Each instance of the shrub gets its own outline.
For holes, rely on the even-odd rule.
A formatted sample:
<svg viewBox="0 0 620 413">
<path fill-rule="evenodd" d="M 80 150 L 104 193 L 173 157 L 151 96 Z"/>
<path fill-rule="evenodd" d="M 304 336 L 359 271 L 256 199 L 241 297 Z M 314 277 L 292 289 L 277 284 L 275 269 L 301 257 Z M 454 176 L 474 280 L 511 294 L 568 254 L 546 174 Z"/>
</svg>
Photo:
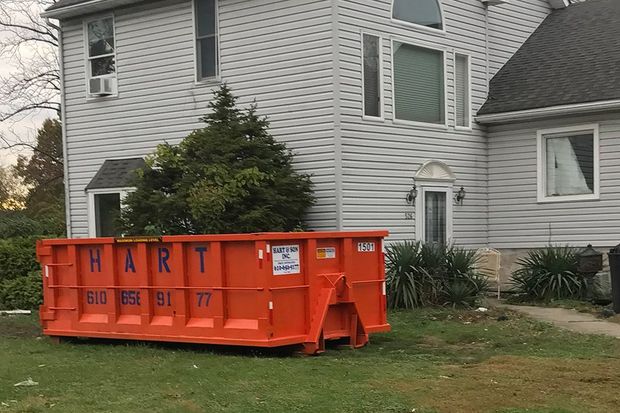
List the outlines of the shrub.
<svg viewBox="0 0 620 413">
<path fill-rule="evenodd" d="M 475 305 L 481 295 L 488 287 L 486 277 L 475 270 L 478 257 L 476 252 L 453 246 L 445 246 L 434 244 L 425 244 L 418 242 L 405 241 L 388 246 L 386 250 L 386 277 L 388 305 L 392 308 L 411 308 L 432 305 L 451 305 L 455 307 L 467 307 Z"/>
<path fill-rule="evenodd" d="M 578 273 L 578 258 L 574 250 L 568 247 L 551 246 L 546 248 L 529 251 L 526 257 L 521 258 L 516 263 L 521 267 L 513 272 L 511 279 L 517 292 L 523 295 L 524 299 L 543 300 L 574 298 L 581 299 L 587 294 L 587 287 L 586 278 Z"/>
<path fill-rule="evenodd" d="M 26 276 L 31 272 L 39 269 L 39 265 L 36 259 L 36 237 L 26 237 L 22 238 L 13 238 L 0 240 L 0 282 Z"/>
<path fill-rule="evenodd" d="M 126 234 L 177 234 L 291 231 L 302 226 L 303 215 L 314 201 L 310 176 L 295 173 L 292 165 L 293 157 L 284 144 L 278 142 L 269 134 L 267 119 L 257 116 L 255 105 L 246 111 L 239 109 L 229 88 L 224 84 L 215 94 L 215 99 L 209 105 L 212 112 L 202 118 L 206 126 L 191 133 L 178 145 L 160 144 L 154 155 L 147 159 L 147 166 L 138 172 L 135 191 L 127 196 L 121 219 Z"/>
<path fill-rule="evenodd" d="M 63 234 L 65 230 L 63 211 L 47 212 L 41 216 L 33 217 L 28 215 L 26 211 L 21 210 L 13 211 L 6 211 L 0 211 L 0 239 L 20 237 L 40 236 L 51 237 Z"/>
<path fill-rule="evenodd" d="M 388 304 L 393 308 L 413 308 L 427 305 L 436 301 L 439 286 L 436 279 L 434 279 L 425 264 L 424 259 L 424 246 L 419 242 L 406 241 L 402 243 L 390 245 L 386 251 L 386 280 Z"/>
<path fill-rule="evenodd" d="M 18 309 L 36 309 L 42 302 L 42 280 L 40 271 L 34 271 L 26 276 L 4 281 L 0 283 L 0 307 L 7 310 Z"/>
</svg>

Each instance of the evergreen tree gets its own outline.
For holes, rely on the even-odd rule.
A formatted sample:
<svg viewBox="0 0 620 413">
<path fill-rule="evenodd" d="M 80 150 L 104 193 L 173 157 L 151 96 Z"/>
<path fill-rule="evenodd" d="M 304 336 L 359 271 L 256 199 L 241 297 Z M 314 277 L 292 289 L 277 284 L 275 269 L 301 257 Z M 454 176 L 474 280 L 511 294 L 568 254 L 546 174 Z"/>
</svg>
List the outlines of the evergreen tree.
<svg viewBox="0 0 620 413">
<path fill-rule="evenodd" d="M 255 104 L 246 112 L 237 107 L 235 98 L 227 86 L 223 85 L 215 94 L 215 98 L 209 105 L 211 112 L 200 119 L 207 125 L 191 133 L 178 145 L 163 144 L 148 158 L 146 167 L 137 174 L 136 191 L 127 196 L 122 216 L 122 223 L 127 234 L 179 234 L 290 231 L 301 227 L 303 214 L 314 202 L 310 177 L 295 172 L 292 166 L 292 154 L 269 134 L 267 118 L 257 116 Z"/>
</svg>

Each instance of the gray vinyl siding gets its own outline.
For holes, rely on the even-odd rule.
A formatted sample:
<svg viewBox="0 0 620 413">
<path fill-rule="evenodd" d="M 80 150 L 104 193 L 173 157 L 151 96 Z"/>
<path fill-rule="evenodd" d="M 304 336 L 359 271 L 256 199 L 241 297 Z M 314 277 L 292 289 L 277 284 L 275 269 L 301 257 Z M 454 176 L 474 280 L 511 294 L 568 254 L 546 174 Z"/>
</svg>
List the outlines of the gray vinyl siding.
<svg viewBox="0 0 620 413">
<path fill-rule="evenodd" d="M 547 0 L 518 0 L 510 3 L 496 6 L 490 6 L 488 10 L 489 24 L 489 73 L 491 77 L 508 61 L 547 16 L 550 13 L 551 9 Z"/>
<path fill-rule="evenodd" d="M 406 220 L 405 213 L 415 213 L 415 208 L 406 204 L 405 195 L 413 183 L 412 178 L 423 163 L 429 160 L 438 160 L 447 163 L 456 175 L 455 192 L 461 185 L 467 189 L 467 198 L 462 206 L 454 206 L 454 241 L 459 244 L 475 247 L 487 245 L 487 202 L 486 179 L 487 167 L 485 131 L 474 123 L 471 131 L 455 130 L 453 67 L 455 52 L 470 55 L 472 71 L 472 114 L 482 105 L 486 97 L 486 58 L 483 5 L 477 0 L 443 0 L 446 35 L 422 31 L 391 21 L 391 0 L 347 0 L 340 3 L 340 59 L 341 75 L 343 220 L 345 229 L 389 228 L 393 239 L 412 239 L 415 235 L 415 220 Z M 394 122 L 392 98 L 392 62 L 391 39 L 445 50 L 447 59 L 446 76 L 448 129 L 411 126 Z M 362 120 L 361 93 L 362 93 L 360 31 L 383 36 L 384 121 Z"/>
<path fill-rule="evenodd" d="M 620 240 L 620 169 L 618 158 L 620 154 L 620 113 L 594 116 L 576 117 L 492 127 L 489 132 L 489 244 L 497 248 L 528 248 L 545 246 L 549 243 L 585 246 L 588 242 L 599 247 L 606 247 L 618 244 Z M 599 123 L 600 165 L 600 199 L 590 201 L 537 203 L 537 130 L 588 124 Z"/>
<path fill-rule="evenodd" d="M 86 186 L 105 159 L 124 158 L 148 155 L 161 142 L 177 143 L 192 130 L 201 126 L 198 118 L 206 112 L 215 84 L 195 84 L 194 47 L 192 4 L 190 0 L 168 0 L 114 11 L 118 69 L 118 98 L 86 99 L 86 86 L 83 24 L 81 19 L 63 22 L 67 152 L 72 236 L 80 237 L 88 235 Z M 332 229 L 336 227 L 333 86 L 331 1 L 327 0 L 219 0 L 219 16 L 222 78 L 240 98 L 239 103 L 246 107 L 256 97 L 260 113 L 269 115 L 273 135 L 296 153 L 296 168 L 313 175 L 317 203 L 308 216 L 309 225 L 316 229 Z"/>
</svg>

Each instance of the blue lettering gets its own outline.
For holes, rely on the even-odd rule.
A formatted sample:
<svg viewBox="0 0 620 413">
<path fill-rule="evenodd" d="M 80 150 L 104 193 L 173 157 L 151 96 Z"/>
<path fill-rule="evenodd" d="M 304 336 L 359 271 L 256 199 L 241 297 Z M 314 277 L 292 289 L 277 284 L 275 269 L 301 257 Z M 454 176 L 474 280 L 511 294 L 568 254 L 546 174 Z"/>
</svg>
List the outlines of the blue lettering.
<svg viewBox="0 0 620 413">
<path fill-rule="evenodd" d="M 170 254 L 168 248 L 163 247 L 158 249 L 158 253 L 159 259 L 158 264 L 159 272 L 161 273 L 165 269 L 166 272 L 170 273 L 170 269 L 167 262 L 170 256 Z"/>
<path fill-rule="evenodd" d="M 93 249 L 89 249 L 90 263 L 90 270 L 91 272 L 95 272 L 95 264 L 97 264 L 97 272 L 101 272 L 101 268 L 100 249 L 98 248 L 94 251 L 96 251 L 96 256 L 93 255 Z"/>
<path fill-rule="evenodd" d="M 125 266 L 125 272 L 129 272 L 131 269 L 131 272 L 135 273 L 136 271 L 135 266 L 132 255 L 131 249 L 127 249 L 127 252 Z"/>
<path fill-rule="evenodd" d="M 195 251 L 199 253 L 200 259 L 200 272 L 203 273 L 205 272 L 205 267 L 204 254 L 207 250 L 207 248 L 205 247 L 198 247 L 194 249 L 196 250 Z"/>
</svg>

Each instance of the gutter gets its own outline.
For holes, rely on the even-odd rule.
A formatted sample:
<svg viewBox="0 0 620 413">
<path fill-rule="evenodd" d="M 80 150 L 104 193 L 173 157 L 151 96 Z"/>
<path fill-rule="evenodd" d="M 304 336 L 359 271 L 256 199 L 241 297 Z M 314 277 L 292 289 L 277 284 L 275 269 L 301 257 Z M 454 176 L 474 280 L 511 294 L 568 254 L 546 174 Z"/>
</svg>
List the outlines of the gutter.
<svg viewBox="0 0 620 413">
<path fill-rule="evenodd" d="M 614 100 L 600 101 L 584 103 L 565 105 L 552 106 L 548 107 L 517 111 L 505 112 L 490 114 L 479 115 L 474 118 L 478 123 L 485 124 L 489 124 L 508 123 L 536 119 L 568 115 L 572 115 L 615 110 L 620 110 L 620 98 Z"/>
<path fill-rule="evenodd" d="M 40 14 L 42 18 L 61 19 L 73 17 L 97 11 L 140 2 L 141 0 L 92 0 L 84 2 L 51 10 L 47 10 Z"/>
</svg>

